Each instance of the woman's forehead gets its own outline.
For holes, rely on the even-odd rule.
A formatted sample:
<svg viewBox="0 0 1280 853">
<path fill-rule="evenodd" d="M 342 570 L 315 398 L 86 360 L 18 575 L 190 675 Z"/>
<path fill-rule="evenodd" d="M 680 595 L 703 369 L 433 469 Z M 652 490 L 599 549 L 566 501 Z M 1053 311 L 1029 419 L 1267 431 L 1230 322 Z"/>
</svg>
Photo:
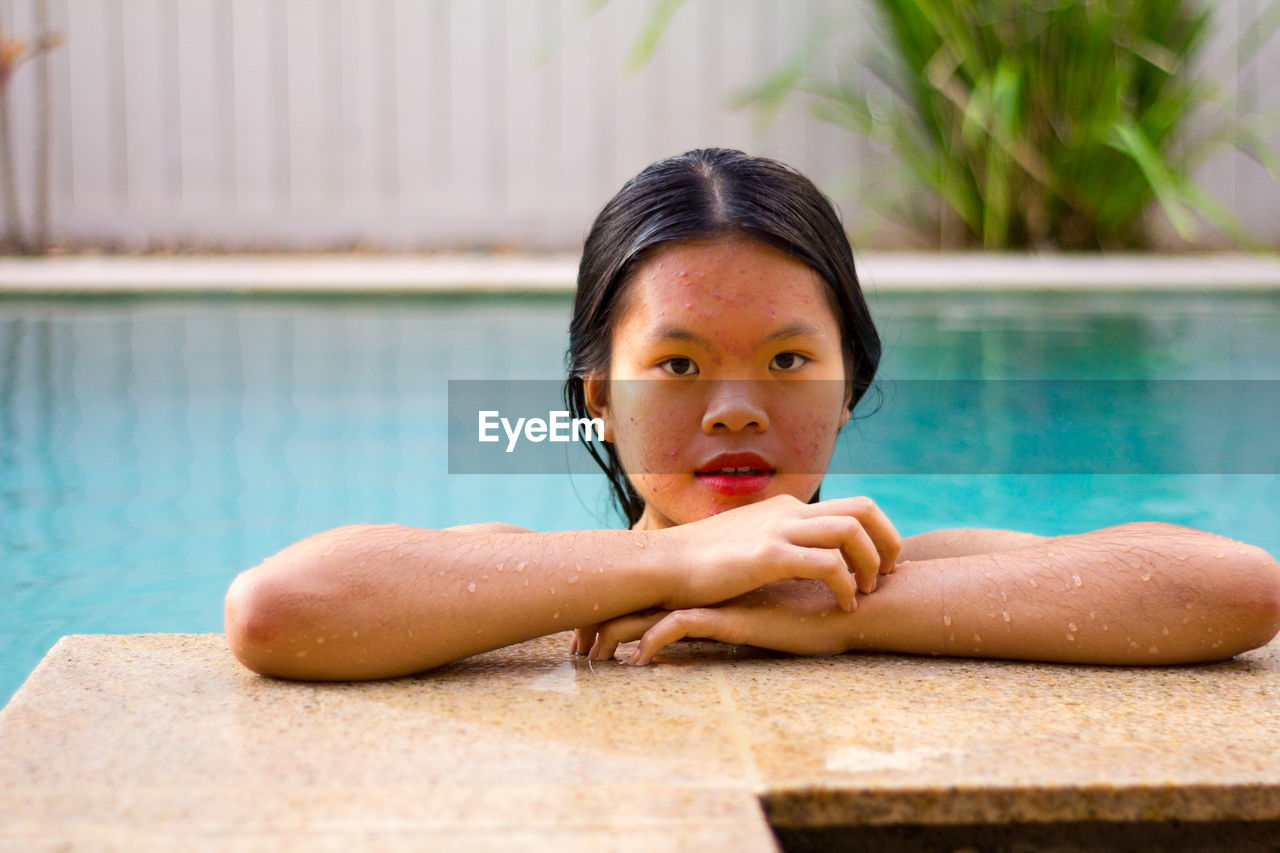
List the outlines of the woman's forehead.
<svg viewBox="0 0 1280 853">
<path fill-rule="evenodd" d="M 631 279 L 619 315 L 619 325 L 679 326 L 692 322 L 723 321 L 730 324 L 749 320 L 770 321 L 780 326 L 839 326 L 825 285 L 815 270 L 802 261 L 768 245 L 750 239 L 740 238 L 704 243 L 674 243 L 663 246 L 647 260 Z"/>
</svg>

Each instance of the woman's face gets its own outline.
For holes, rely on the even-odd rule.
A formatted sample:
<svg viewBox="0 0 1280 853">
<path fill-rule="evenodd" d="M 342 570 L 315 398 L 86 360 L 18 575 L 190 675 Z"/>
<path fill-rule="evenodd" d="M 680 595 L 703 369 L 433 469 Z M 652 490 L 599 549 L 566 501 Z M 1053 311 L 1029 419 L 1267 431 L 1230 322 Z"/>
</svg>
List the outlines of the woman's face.
<svg viewBox="0 0 1280 853">
<path fill-rule="evenodd" d="M 808 265 L 770 246 L 743 237 L 707 243 L 665 244 L 641 267 L 627 288 L 612 338 L 610 382 L 588 377 L 586 388 L 591 413 L 606 420 L 606 439 L 613 441 L 625 471 L 647 506 L 636 528 L 653 529 L 682 524 L 783 493 L 807 501 L 821 484 L 840 427 L 847 421 L 848 393 L 839 327 L 819 275 Z"/>
</svg>

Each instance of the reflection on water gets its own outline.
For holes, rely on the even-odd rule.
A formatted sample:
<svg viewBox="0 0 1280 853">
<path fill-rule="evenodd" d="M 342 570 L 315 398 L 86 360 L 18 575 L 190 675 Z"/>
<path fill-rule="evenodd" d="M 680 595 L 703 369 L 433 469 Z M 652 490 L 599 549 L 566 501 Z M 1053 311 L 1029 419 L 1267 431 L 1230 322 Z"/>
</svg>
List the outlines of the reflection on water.
<svg viewBox="0 0 1280 853">
<path fill-rule="evenodd" d="M 569 301 L 561 297 L 528 299 L 306 300 L 114 300 L 0 301 L 0 690 L 3 701 L 58 636 L 67 632 L 220 631 L 222 595 L 234 574 L 302 536 L 340 524 L 380 520 L 435 527 L 497 518 L 542 530 L 614 524 L 599 477 L 446 477 L 446 380 L 561 377 Z M 890 380 L 969 378 L 1280 378 L 1280 296 L 1058 294 L 911 295 L 872 299 L 886 348 L 881 375 Z M 1280 534 L 1264 508 L 1280 505 L 1277 477 L 1108 477 L 1102 489 L 1094 477 L 919 477 L 842 475 L 828 479 L 823 496 L 863 492 L 876 498 L 904 535 L 940 526 L 1003 526 L 1056 534 L 1143 517 L 1200 526 L 1280 551 Z"/>
</svg>

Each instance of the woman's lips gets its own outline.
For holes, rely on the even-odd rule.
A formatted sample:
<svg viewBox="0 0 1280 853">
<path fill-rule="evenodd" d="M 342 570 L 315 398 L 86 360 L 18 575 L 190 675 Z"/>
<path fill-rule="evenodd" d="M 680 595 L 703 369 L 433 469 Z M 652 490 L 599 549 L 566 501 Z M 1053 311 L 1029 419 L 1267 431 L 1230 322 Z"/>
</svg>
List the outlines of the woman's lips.
<svg viewBox="0 0 1280 853">
<path fill-rule="evenodd" d="M 727 496 L 737 496 L 748 495 L 762 490 L 767 487 L 774 473 L 773 467 L 762 457 L 753 452 L 720 454 L 698 466 L 695 475 L 697 481 L 716 493 Z"/>
<path fill-rule="evenodd" d="M 697 481 L 716 493 L 727 496 L 735 496 L 748 495 L 762 490 L 767 487 L 772 477 L 772 472 L 765 472 L 754 469 L 746 473 L 699 472 L 695 474 Z"/>
</svg>

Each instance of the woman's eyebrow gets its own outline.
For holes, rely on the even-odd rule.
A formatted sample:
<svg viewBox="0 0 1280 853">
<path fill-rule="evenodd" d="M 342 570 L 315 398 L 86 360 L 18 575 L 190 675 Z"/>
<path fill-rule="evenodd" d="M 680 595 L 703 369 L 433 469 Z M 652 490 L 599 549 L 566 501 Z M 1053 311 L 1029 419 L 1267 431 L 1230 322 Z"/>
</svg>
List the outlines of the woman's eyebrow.
<svg viewBox="0 0 1280 853">
<path fill-rule="evenodd" d="M 689 342 L 708 349 L 712 347 L 711 342 L 694 332 L 679 326 L 667 325 L 658 328 L 644 337 L 651 343 L 674 341 Z M 819 327 L 803 321 L 797 321 L 773 332 L 764 338 L 759 345 L 765 345 L 774 341 L 787 338 L 808 336 L 821 337 L 823 333 Z"/>
<path fill-rule="evenodd" d="M 660 327 L 645 335 L 646 341 L 650 343 L 659 343 L 669 341 L 677 341 L 693 343 L 707 349 L 711 346 L 709 341 L 696 333 L 681 327 L 668 325 Z"/>
<path fill-rule="evenodd" d="M 793 337 L 820 337 L 824 334 L 818 326 L 802 321 L 798 321 L 771 333 L 761 343 L 768 343 L 778 340 Z"/>
</svg>

